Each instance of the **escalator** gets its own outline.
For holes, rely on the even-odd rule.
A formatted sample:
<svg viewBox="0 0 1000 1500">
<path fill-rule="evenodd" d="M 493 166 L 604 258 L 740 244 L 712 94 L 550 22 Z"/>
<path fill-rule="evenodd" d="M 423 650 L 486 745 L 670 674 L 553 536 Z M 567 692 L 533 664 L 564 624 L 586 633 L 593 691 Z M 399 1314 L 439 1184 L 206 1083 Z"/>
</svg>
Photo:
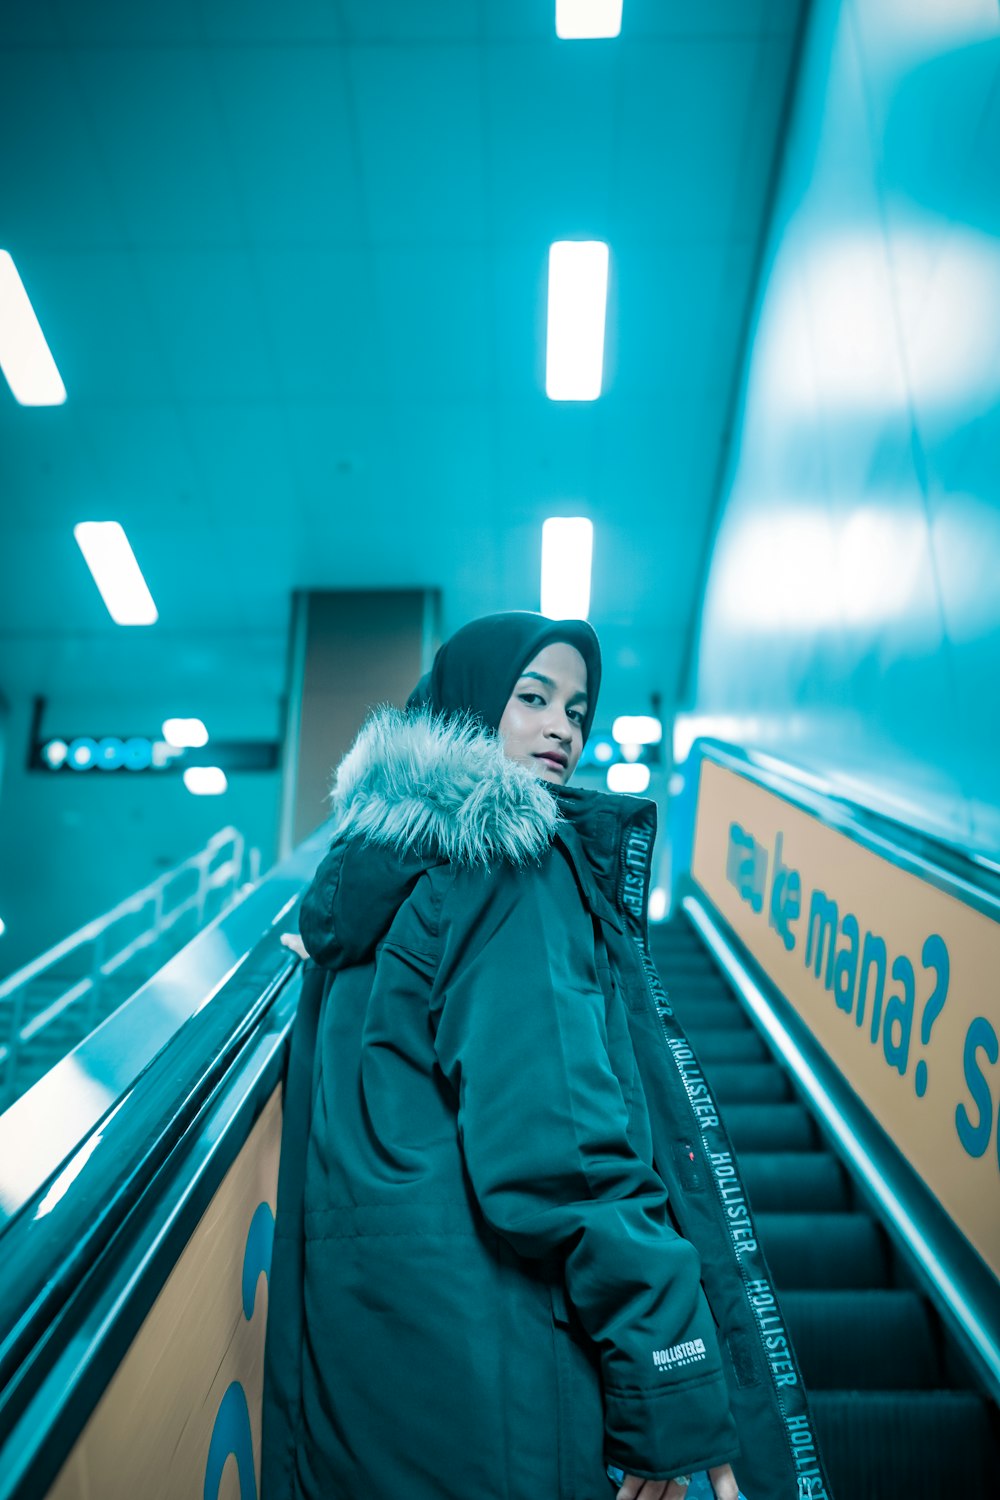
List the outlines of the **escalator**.
<svg viewBox="0 0 1000 1500">
<path fill-rule="evenodd" d="M 741 1162 L 751 1205 L 811 1399 L 835 1494 L 858 1500 L 885 1500 L 927 1494 L 987 1498 L 998 1493 L 1000 1469 L 995 1406 L 978 1387 L 967 1361 L 836 1155 L 826 1142 L 809 1107 L 683 912 L 651 932 L 651 948 L 674 1007 L 712 1087 Z"/>
<path fill-rule="evenodd" d="M 0 1500 L 131 1500 L 134 1495 L 231 1495 L 237 1473 L 241 1500 L 255 1500 L 267 1286 L 274 1229 L 284 1063 L 303 973 L 279 938 L 327 846 L 322 829 L 220 916 L 0 1116 Z M 859 1097 L 814 1037 L 797 1036 L 782 994 L 765 997 L 766 972 L 755 989 L 750 957 L 721 909 L 738 922 L 745 898 L 730 882 L 724 845 L 731 823 L 722 821 L 716 903 L 693 881 L 677 918 L 651 931 L 652 954 L 717 1098 L 743 1165 L 759 1233 L 799 1355 L 837 1500 L 899 1500 L 925 1494 L 991 1498 L 996 1492 L 1000 1331 L 996 1276 L 911 1170 L 904 1151 L 850 1110 Z M 693 866 L 707 884 L 712 873 L 697 844 Z"/>
</svg>

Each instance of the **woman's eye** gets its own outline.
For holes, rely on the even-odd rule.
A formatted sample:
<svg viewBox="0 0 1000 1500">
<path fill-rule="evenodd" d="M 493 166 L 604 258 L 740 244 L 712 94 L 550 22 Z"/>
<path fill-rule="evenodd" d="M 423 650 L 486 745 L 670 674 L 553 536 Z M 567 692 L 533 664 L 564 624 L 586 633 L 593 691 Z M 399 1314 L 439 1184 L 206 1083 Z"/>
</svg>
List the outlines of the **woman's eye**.
<svg viewBox="0 0 1000 1500">
<path fill-rule="evenodd" d="M 528 702 L 531 700 L 542 702 L 541 695 L 533 692 L 525 692 L 520 694 L 521 701 Z"/>
</svg>

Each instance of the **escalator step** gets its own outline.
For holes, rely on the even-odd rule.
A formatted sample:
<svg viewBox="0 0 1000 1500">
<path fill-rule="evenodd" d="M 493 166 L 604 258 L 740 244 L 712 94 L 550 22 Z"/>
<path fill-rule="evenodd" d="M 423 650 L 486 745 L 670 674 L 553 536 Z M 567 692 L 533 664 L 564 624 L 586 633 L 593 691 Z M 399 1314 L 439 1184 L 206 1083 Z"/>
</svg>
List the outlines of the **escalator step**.
<svg viewBox="0 0 1000 1500">
<path fill-rule="evenodd" d="M 997 1492 L 997 1473 L 988 1471 L 992 1463 L 993 1444 L 986 1401 L 970 1392 L 942 1391 L 923 1393 L 818 1391 L 811 1399 L 819 1440 L 828 1463 L 834 1494 L 854 1500 L 887 1500 L 924 1495 L 956 1496 L 964 1500 L 993 1500 Z"/>
<path fill-rule="evenodd" d="M 816 1132 L 809 1115 L 801 1105 L 796 1103 L 779 1103 L 767 1105 L 733 1103 L 726 1106 L 722 1112 L 724 1122 L 737 1152 L 796 1151 L 814 1151 L 817 1144 Z"/>
<path fill-rule="evenodd" d="M 667 966 L 656 966 L 667 988 L 692 998 L 702 996 L 734 998 L 732 989 L 715 969 L 696 973 L 685 971 L 678 972 L 675 968 Z"/>
<path fill-rule="evenodd" d="M 691 958 L 653 952 L 651 956 L 659 969 L 673 979 L 675 983 L 702 983 L 708 981 L 723 982 L 718 968 L 706 955 Z"/>
<path fill-rule="evenodd" d="M 786 1076 L 780 1068 L 770 1062 L 742 1063 L 713 1063 L 707 1070 L 708 1081 L 720 1102 L 758 1103 L 784 1101 L 791 1097 L 790 1087 Z"/>
<path fill-rule="evenodd" d="M 836 1158 L 828 1152 L 761 1152 L 747 1151 L 740 1154 L 740 1164 L 752 1207 L 757 1212 L 832 1212 L 848 1209 L 850 1201 L 847 1177 Z"/>
<path fill-rule="evenodd" d="M 781 1298 L 782 1309 L 809 1390 L 931 1390 L 942 1377 L 926 1305 L 917 1293 L 903 1290 L 852 1290 L 848 1291 L 786 1291 Z"/>
<path fill-rule="evenodd" d="M 770 1056 L 764 1041 L 756 1031 L 748 1027 L 730 1030 L 705 1028 L 700 1025 L 685 1026 L 686 1034 L 700 1061 L 704 1063 L 728 1063 L 766 1061 Z"/>
<path fill-rule="evenodd" d="M 763 1249 L 779 1288 L 783 1290 L 816 1289 L 821 1290 L 885 1288 L 887 1282 L 887 1266 L 884 1242 L 875 1223 L 869 1215 L 861 1213 L 802 1214 L 764 1212 L 756 1214 L 756 1222 Z"/>
<path fill-rule="evenodd" d="M 682 1024 L 714 1029 L 727 1028 L 746 1029 L 749 1025 L 744 1013 L 733 998 L 687 996 L 675 994 L 667 985 L 668 993 L 676 1013 Z"/>
</svg>

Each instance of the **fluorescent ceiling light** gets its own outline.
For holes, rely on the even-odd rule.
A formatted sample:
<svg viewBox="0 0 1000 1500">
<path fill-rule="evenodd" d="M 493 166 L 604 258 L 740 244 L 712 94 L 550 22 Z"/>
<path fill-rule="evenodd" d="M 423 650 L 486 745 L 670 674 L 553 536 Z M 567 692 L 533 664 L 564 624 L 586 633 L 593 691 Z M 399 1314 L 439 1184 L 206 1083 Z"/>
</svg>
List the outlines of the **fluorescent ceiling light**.
<svg viewBox="0 0 1000 1500">
<path fill-rule="evenodd" d="M 212 766 L 192 766 L 184 770 L 183 775 L 184 784 L 188 791 L 195 795 L 218 795 L 226 792 L 228 783 L 224 772 L 221 768 Z"/>
<path fill-rule="evenodd" d="M 607 243 L 600 241 L 558 241 L 550 246 L 549 261 L 546 378 L 546 392 L 551 400 L 595 401 L 601 394 L 603 367 L 609 252 Z"/>
<path fill-rule="evenodd" d="M 607 773 L 607 788 L 613 792 L 639 794 L 645 791 L 650 782 L 650 771 L 648 765 L 620 763 L 610 766 Z"/>
<path fill-rule="evenodd" d="M 587 518 L 549 518 L 542 525 L 541 613 L 554 619 L 587 618 L 590 604 L 593 523 Z"/>
<path fill-rule="evenodd" d="M 0 367 L 18 404 L 29 406 L 47 406 L 63 404 L 66 399 L 66 391 L 14 262 L 8 251 L 0 250 Z"/>
<path fill-rule="evenodd" d="M 198 718 L 171 718 L 164 721 L 162 728 L 163 739 L 170 745 L 176 748 L 201 748 L 207 744 L 209 736 L 205 724 Z"/>
<path fill-rule="evenodd" d="M 593 752 L 594 758 L 598 763 L 606 764 L 614 758 L 615 751 L 613 745 L 606 740 L 602 739 L 597 741 L 593 747 Z"/>
<path fill-rule="evenodd" d="M 82 522 L 74 526 L 74 534 L 107 608 L 113 619 L 118 625 L 151 625 L 158 619 L 156 607 L 123 529 L 118 522 Z"/>
<path fill-rule="evenodd" d="M 622 0 L 556 0 L 556 31 L 558 37 L 568 39 L 617 37 L 620 33 L 622 17 Z"/>
<path fill-rule="evenodd" d="M 613 723 L 612 733 L 614 740 L 620 744 L 655 744 L 660 742 L 662 737 L 662 724 L 655 716 L 619 716 Z"/>
</svg>

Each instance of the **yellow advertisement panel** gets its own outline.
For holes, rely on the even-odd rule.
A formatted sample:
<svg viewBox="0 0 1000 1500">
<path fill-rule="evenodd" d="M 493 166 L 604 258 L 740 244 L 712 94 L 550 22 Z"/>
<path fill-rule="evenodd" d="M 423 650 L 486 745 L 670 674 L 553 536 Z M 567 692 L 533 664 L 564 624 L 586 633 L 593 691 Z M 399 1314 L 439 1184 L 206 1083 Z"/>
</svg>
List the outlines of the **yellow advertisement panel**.
<svg viewBox="0 0 1000 1500">
<path fill-rule="evenodd" d="M 46 1500 L 175 1500 L 183 1495 L 211 1500 L 256 1500 L 259 1488 L 264 1339 L 267 1314 L 267 1284 L 273 1239 L 281 1126 L 280 1091 L 276 1089 L 202 1217 L 49 1492 Z"/>
<path fill-rule="evenodd" d="M 1000 1275 L 1000 924 L 916 875 L 825 824 L 754 781 L 706 760 L 701 765 L 692 866 L 693 877 L 779 990 L 794 1007 L 853 1088 L 992 1270 Z"/>
</svg>

